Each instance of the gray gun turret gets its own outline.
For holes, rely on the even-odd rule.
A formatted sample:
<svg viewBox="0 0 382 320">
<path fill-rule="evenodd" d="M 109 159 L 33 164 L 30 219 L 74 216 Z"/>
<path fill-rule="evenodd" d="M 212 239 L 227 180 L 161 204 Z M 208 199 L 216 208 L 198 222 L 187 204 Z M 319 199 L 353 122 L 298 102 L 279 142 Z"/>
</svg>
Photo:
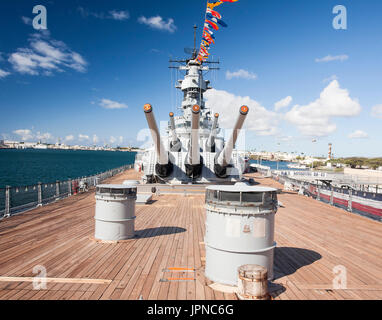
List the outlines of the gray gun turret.
<svg viewBox="0 0 382 320">
<path fill-rule="evenodd" d="M 178 114 L 174 115 L 175 111 L 170 113 L 166 129 L 166 135 L 161 137 L 154 117 L 152 105 L 148 104 L 144 107 L 145 114 L 153 139 L 153 144 L 144 150 L 140 150 L 136 157 L 136 169 L 143 172 L 142 182 L 150 184 L 163 183 L 175 185 L 182 184 L 209 184 L 234 183 L 242 180 L 242 176 L 246 169 L 246 163 L 243 152 L 234 148 L 249 109 L 245 106 L 240 107 L 240 115 L 234 126 L 234 131 L 228 142 L 220 133 L 219 113 L 213 114 L 214 107 L 212 99 L 207 105 L 204 98 L 206 92 L 212 88 L 209 81 L 204 78 L 211 70 L 218 70 L 212 65 L 220 63 L 216 61 L 208 61 L 201 63 L 193 59 L 170 60 L 170 69 L 176 69 L 184 75 L 183 79 L 177 81 L 176 86 L 182 93 L 183 98 L 180 104 L 176 106 Z"/>
<path fill-rule="evenodd" d="M 230 164 L 233 150 L 238 138 L 240 131 L 243 127 L 244 121 L 250 109 L 246 106 L 241 106 L 239 116 L 236 122 L 231 136 L 224 148 L 217 156 L 215 160 L 214 171 L 217 176 L 223 178 L 227 176 L 227 168 Z"/>
</svg>

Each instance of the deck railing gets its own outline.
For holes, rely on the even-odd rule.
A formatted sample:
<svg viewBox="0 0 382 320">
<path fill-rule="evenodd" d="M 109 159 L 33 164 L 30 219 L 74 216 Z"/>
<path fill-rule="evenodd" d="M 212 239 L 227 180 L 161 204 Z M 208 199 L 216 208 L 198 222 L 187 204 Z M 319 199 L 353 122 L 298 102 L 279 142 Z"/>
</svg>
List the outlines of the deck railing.
<svg viewBox="0 0 382 320">
<path fill-rule="evenodd" d="M 50 183 L 39 183 L 35 185 L 16 187 L 12 187 L 0 188 L 0 220 L 7 217 L 56 201 L 62 199 L 66 198 L 81 191 L 86 191 L 90 189 L 105 180 L 129 169 L 134 168 L 134 164 L 130 164 L 121 167 L 109 170 L 105 172 L 90 176 L 82 177 L 65 181 L 58 181 Z"/>
<path fill-rule="evenodd" d="M 314 182 L 310 180 L 298 179 L 298 175 L 281 173 L 273 170 L 271 175 L 273 179 L 285 185 L 285 187 L 298 192 L 303 195 L 309 196 L 319 201 L 341 208 L 350 212 L 357 213 L 378 221 L 382 221 L 382 217 L 376 214 L 372 214 L 361 207 L 355 208 L 353 205 L 353 197 L 360 197 L 364 198 L 366 204 L 368 199 L 375 201 L 381 201 L 382 196 L 381 191 L 381 187 L 377 185 L 372 188 L 369 186 L 358 184 L 360 180 L 349 180 L 349 183 L 337 183 L 338 180 L 333 179 L 331 184 L 327 184 L 319 179 Z M 337 202 L 334 199 L 334 192 L 341 194 L 341 198 L 345 201 Z M 321 176 L 324 181 L 327 177 Z M 317 178 L 317 176 L 313 175 L 312 176 Z"/>
</svg>

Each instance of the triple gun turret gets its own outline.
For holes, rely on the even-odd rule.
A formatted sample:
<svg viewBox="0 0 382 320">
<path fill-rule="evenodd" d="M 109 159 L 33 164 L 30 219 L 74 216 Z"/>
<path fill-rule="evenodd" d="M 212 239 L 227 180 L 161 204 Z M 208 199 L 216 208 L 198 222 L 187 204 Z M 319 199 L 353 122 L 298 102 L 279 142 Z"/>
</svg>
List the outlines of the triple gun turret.
<svg viewBox="0 0 382 320">
<path fill-rule="evenodd" d="M 217 131 L 219 114 L 215 114 L 210 134 L 205 146 L 207 152 L 216 153 L 214 164 L 214 172 L 217 177 L 221 178 L 225 178 L 230 175 L 227 169 L 229 169 L 233 151 L 240 132 L 242 128 L 246 117 L 249 111 L 248 107 L 244 105 L 240 109 L 239 115 L 236 121 L 232 134 L 230 138 L 221 151 L 216 150 L 216 146 L 215 142 L 217 135 Z M 201 175 L 203 167 L 203 159 L 200 151 L 199 134 L 201 107 L 195 104 L 192 108 L 191 127 L 190 138 L 188 146 L 188 150 L 185 162 L 186 175 L 195 179 Z M 160 135 L 154 116 L 151 104 L 145 104 L 144 109 L 146 117 L 152 136 L 157 157 L 157 162 L 155 166 L 155 171 L 158 176 L 162 178 L 167 178 L 173 173 L 173 165 L 170 158 L 170 154 L 165 148 L 161 140 Z M 181 152 L 182 146 L 181 142 L 176 133 L 174 114 L 170 112 L 170 128 L 171 132 L 170 149 L 171 152 Z"/>
</svg>

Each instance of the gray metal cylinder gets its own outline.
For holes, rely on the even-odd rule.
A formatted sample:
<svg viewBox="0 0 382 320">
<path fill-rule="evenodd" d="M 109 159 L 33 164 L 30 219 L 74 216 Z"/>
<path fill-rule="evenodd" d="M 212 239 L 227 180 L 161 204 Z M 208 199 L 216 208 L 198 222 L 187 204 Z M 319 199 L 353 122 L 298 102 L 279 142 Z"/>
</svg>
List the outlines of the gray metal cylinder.
<svg viewBox="0 0 382 320">
<path fill-rule="evenodd" d="M 274 241 L 274 217 L 277 210 L 277 190 L 272 188 L 245 185 L 246 184 L 231 186 L 211 186 L 206 189 L 206 232 L 205 236 L 206 254 L 206 264 L 205 273 L 206 277 L 215 282 L 230 285 L 237 285 L 237 270 L 241 265 L 254 264 L 264 266 L 268 271 L 268 279 L 273 279 L 273 265 L 274 249 L 276 245 Z"/>
<path fill-rule="evenodd" d="M 135 203 L 137 196 L 137 187 L 134 185 L 98 185 L 96 189 L 96 200 L 95 223 L 95 238 L 101 240 L 111 241 L 126 240 L 134 237 L 135 233 L 135 229 L 134 225 L 135 219 Z"/>
</svg>

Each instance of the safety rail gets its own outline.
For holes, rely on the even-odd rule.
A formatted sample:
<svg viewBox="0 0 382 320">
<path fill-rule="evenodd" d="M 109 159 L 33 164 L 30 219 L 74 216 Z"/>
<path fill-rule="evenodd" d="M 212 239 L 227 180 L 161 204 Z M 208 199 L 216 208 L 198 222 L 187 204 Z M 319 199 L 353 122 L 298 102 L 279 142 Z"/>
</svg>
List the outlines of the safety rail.
<svg viewBox="0 0 382 320">
<path fill-rule="evenodd" d="M 329 177 L 320 176 L 324 179 L 317 179 L 315 181 L 300 179 L 298 178 L 299 174 L 295 175 L 291 174 L 283 174 L 273 171 L 271 175 L 273 179 L 284 185 L 284 190 L 298 191 L 302 195 L 308 196 L 319 201 L 338 207 L 347 211 L 359 214 L 374 219 L 372 220 L 382 221 L 382 212 L 380 208 L 382 207 L 382 195 L 380 186 L 377 185 L 373 186 L 356 184 L 361 181 L 356 179 L 352 180 L 350 178 L 348 184 L 343 183 L 338 183 L 338 180 L 334 179 L 331 181 L 324 180 Z M 331 183 L 325 183 L 325 181 L 329 182 Z"/>
<path fill-rule="evenodd" d="M 35 185 L 18 187 L 12 187 L 0 188 L 0 220 L 7 217 L 24 212 L 28 210 L 54 202 L 58 200 L 63 199 L 82 191 L 87 191 L 101 182 L 126 170 L 134 168 L 134 163 L 113 169 L 95 175 L 77 178 L 65 181 L 58 181 L 50 183 L 39 183 Z"/>
</svg>

